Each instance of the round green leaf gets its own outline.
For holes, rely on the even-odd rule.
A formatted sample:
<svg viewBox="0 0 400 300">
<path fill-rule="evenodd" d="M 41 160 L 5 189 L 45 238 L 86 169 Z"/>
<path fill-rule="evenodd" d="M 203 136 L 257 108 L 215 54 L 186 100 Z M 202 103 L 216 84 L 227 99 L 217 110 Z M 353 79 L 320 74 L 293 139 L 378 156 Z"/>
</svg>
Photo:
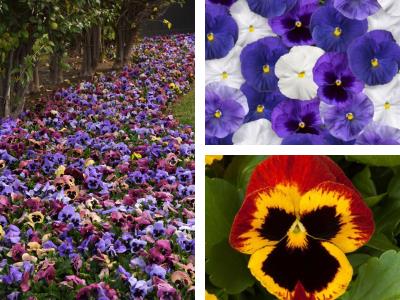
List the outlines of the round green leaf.
<svg viewBox="0 0 400 300">
<path fill-rule="evenodd" d="M 205 220 L 206 248 L 206 255 L 212 247 L 217 243 L 225 239 L 228 239 L 232 223 L 235 215 L 240 207 L 240 201 L 236 187 L 224 180 L 219 178 L 206 178 L 205 182 L 206 186 Z"/>
<path fill-rule="evenodd" d="M 400 156 L 392 155 L 349 155 L 351 156 L 347 156 L 347 160 L 351 161 L 355 161 L 355 162 L 372 166 L 389 167 L 400 166 Z"/>
<path fill-rule="evenodd" d="M 359 272 L 357 278 L 346 295 L 342 298 L 348 300 L 393 300 L 400 299 L 400 253 L 392 250 L 390 250 L 382 254 L 380 258 L 371 258 L 359 268 Z"/>
<path fill-rule="evenodd" d="M 227 240 L 223 240 L 212 247 L 206 261 L 206 271 L 209 275 L 209 279 L 212 284 L 223 289 L 227 294 L 236 294 L 240 293 L 255 283 L 255 281 L 247 267 L 247 263 L 245 256 L 231 248 Z"/>
</svg>

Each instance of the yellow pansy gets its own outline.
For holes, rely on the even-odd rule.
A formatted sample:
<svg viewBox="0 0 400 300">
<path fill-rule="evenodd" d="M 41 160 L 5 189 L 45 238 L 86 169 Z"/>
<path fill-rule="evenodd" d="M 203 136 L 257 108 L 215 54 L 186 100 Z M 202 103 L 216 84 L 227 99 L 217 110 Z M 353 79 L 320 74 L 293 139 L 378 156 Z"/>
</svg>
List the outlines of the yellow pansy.
<svg viewBox="0 0 400 300">
<path fill-rule="evenodd" d="M 211 294 L 206 291 L 205 298 L 205 300 L 218 300 L 218 298 L 213 294 Z"/>
<path fill-rule="evenodd" d="M 37 212 L 30 213 L 27 217 L 28 218 L 28 222 L 27 223 L 32 227 L 36 226 L 34 225 L 36 224 L 43 223 L 44 219 L 44 215 L 39 211 L 35 211 Z"/>
<path fill-rule="evenodd" d="M 212 163 L 216 160 L 220 161 L 223 157 L 223 155 L 206 155 L 205 160 L 205 164 L 208 165 L 214 164 Z"/>
<path fill-rule="evenodd" d="M 142 157 L 143 156 L 139 153 L 133 152 L 135 153 L 133 153 L 131 158 L 134 159 L 141 159 Z"/>
<path fill-rule="evenodd" d="M 55 173 L 56 177 L 60 177 L 60 176 L 64 175 L 65 170 L 66 170 L 65 166 L 61 165 L 56 169 Z"/>
</svg>

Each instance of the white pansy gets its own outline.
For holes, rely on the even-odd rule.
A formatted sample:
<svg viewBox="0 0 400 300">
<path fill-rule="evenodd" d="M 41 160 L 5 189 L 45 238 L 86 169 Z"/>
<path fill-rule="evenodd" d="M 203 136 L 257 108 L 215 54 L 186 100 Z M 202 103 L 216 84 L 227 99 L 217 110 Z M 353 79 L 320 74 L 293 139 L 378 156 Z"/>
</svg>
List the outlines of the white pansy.
<svg viewBox="0 0 400 300">
<path fill-rule="evenodd" d="M 282 143 L 282 139 L 276 135 L 272 128 L 270 120 L 265 119 L 258 119 L 258 120 L 243 124 L 233 135 L 232 140 L 234 145 L 277 145 Z"/>
<path fill-rule="evenodd" d="M 230 9 L 230 13 L 236 22 L 238 26 L 239 32 L 237 44 L 243 46 L 244 46 L 261 38 L 268 36 L 275 36 L 275 35 L 269 25 L 267 19 L 251 11 L 246 0 L 239 0 L 233 4 Z"/>
<path fill-rule="evenodd" d="M 235 46 L 225 57 L 220 59 L 206 60 L 206 66 L 205 64 L 206 72 L 206 85 L 213 82 L 221 82 L 228 86 L 239 89 L 244 82 L 245 81 L 242 75 L 241 71 L 240 54 L 243 47 Z"/>
<path fill-rule="evenodd" d="M 368 31 L 376 30 L 380 29 L 381 30 L 386 30 L 392 33 L 393 36 L 397 42 L 398 43 L 400 43 L 400 17 L 398 17 L 390 15 L 382 9 L 379 10 L 379 11 L 371 16 L 368 17 Z"/>
<path fill-rule="evenodd" d="M 393 16 L 400 16 L 400 1 L 398 0 L 377 0 L 380 5 L 383 9 L 384 11 Z"/>
<path fill-rule="evenodd" d="M 296 46 L 291 48 L 290 52 L 280 57 L 275 66 L 275 75 L 279 78 L 278 85 L 281 93 L 290 98 L 301 100 L 309 100 L 316 97 L 318 87 L 313 80 L 313 69 L 316 62 L 324 53 L 322 49 L 312 46 Z"/>
<path fill-rule="evenodd" d="M 394 79 L 387 84 L 374 86 L 367 86 L 364 88 L 364 92 L 372 101 L 374 105 L 374 115 L 373 120 L 392 127 L 399 128 L 400 130 L 400 75 L 396 75 Z"/>
</svg>

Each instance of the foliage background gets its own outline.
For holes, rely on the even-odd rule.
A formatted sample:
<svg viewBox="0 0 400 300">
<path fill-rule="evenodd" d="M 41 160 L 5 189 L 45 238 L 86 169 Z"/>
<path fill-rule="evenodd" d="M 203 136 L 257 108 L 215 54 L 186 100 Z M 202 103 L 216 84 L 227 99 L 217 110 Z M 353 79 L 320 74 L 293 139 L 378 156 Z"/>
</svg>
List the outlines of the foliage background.
<svg viewBox="0 0 400 300">
<path fill-rule="evenodd" d="M 375 223 L 375 232 L 368 244 L 347 256 L 354 269 L 353 279 L 347 291 L 340 299 L 345 300 L 389 300 L 400 299 L 400 168 L 400 156 L 330 156 L 342 169 L 361 193 L 366 203 L 373 211 Z M 233 219 L 243 200 L 248 182 L 253 170 L 257 164 L 266 158 L 266 156 L 226 156 L 220 161 L 216 161 L 211 165 L 206 167 L 206 290 L 216 295 L 218 299 L 231 300 L 260 299 L 276 299 L 252 277 L 247 268 L 247 262 L 250 256 L 242 254 L 231 248 L 228 242 L 229 233 Z"/>
</svg>

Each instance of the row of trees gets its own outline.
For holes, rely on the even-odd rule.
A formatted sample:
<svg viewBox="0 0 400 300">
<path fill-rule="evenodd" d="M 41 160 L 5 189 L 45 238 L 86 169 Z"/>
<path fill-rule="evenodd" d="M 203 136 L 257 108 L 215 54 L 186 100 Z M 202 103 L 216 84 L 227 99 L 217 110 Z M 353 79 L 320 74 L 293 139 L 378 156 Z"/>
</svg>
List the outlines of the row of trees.
<svg viewBox="0 0 400 300">
<path fill-rule="evenodd" d="M 29 90 L 37 90 L 39 86 L 39 80 L 38 63 L 41 58 L 48 57 L 50 77 L 54 83 L 62 82 L 66 55 L 81 55 L 81 74 L 85 76 L 91 76 L 103 58 L 105 48 L 116 48 L 114 67 L 120 67 L 128 63 L 134 43 L 141 25 L 148 19 L 159 19 L 170 5 L 175 4 L 183 5 L 185 0 L 0 0 L 0 117 L 19 114 L 24 108 L 25 97 Z"/>
</svg>

